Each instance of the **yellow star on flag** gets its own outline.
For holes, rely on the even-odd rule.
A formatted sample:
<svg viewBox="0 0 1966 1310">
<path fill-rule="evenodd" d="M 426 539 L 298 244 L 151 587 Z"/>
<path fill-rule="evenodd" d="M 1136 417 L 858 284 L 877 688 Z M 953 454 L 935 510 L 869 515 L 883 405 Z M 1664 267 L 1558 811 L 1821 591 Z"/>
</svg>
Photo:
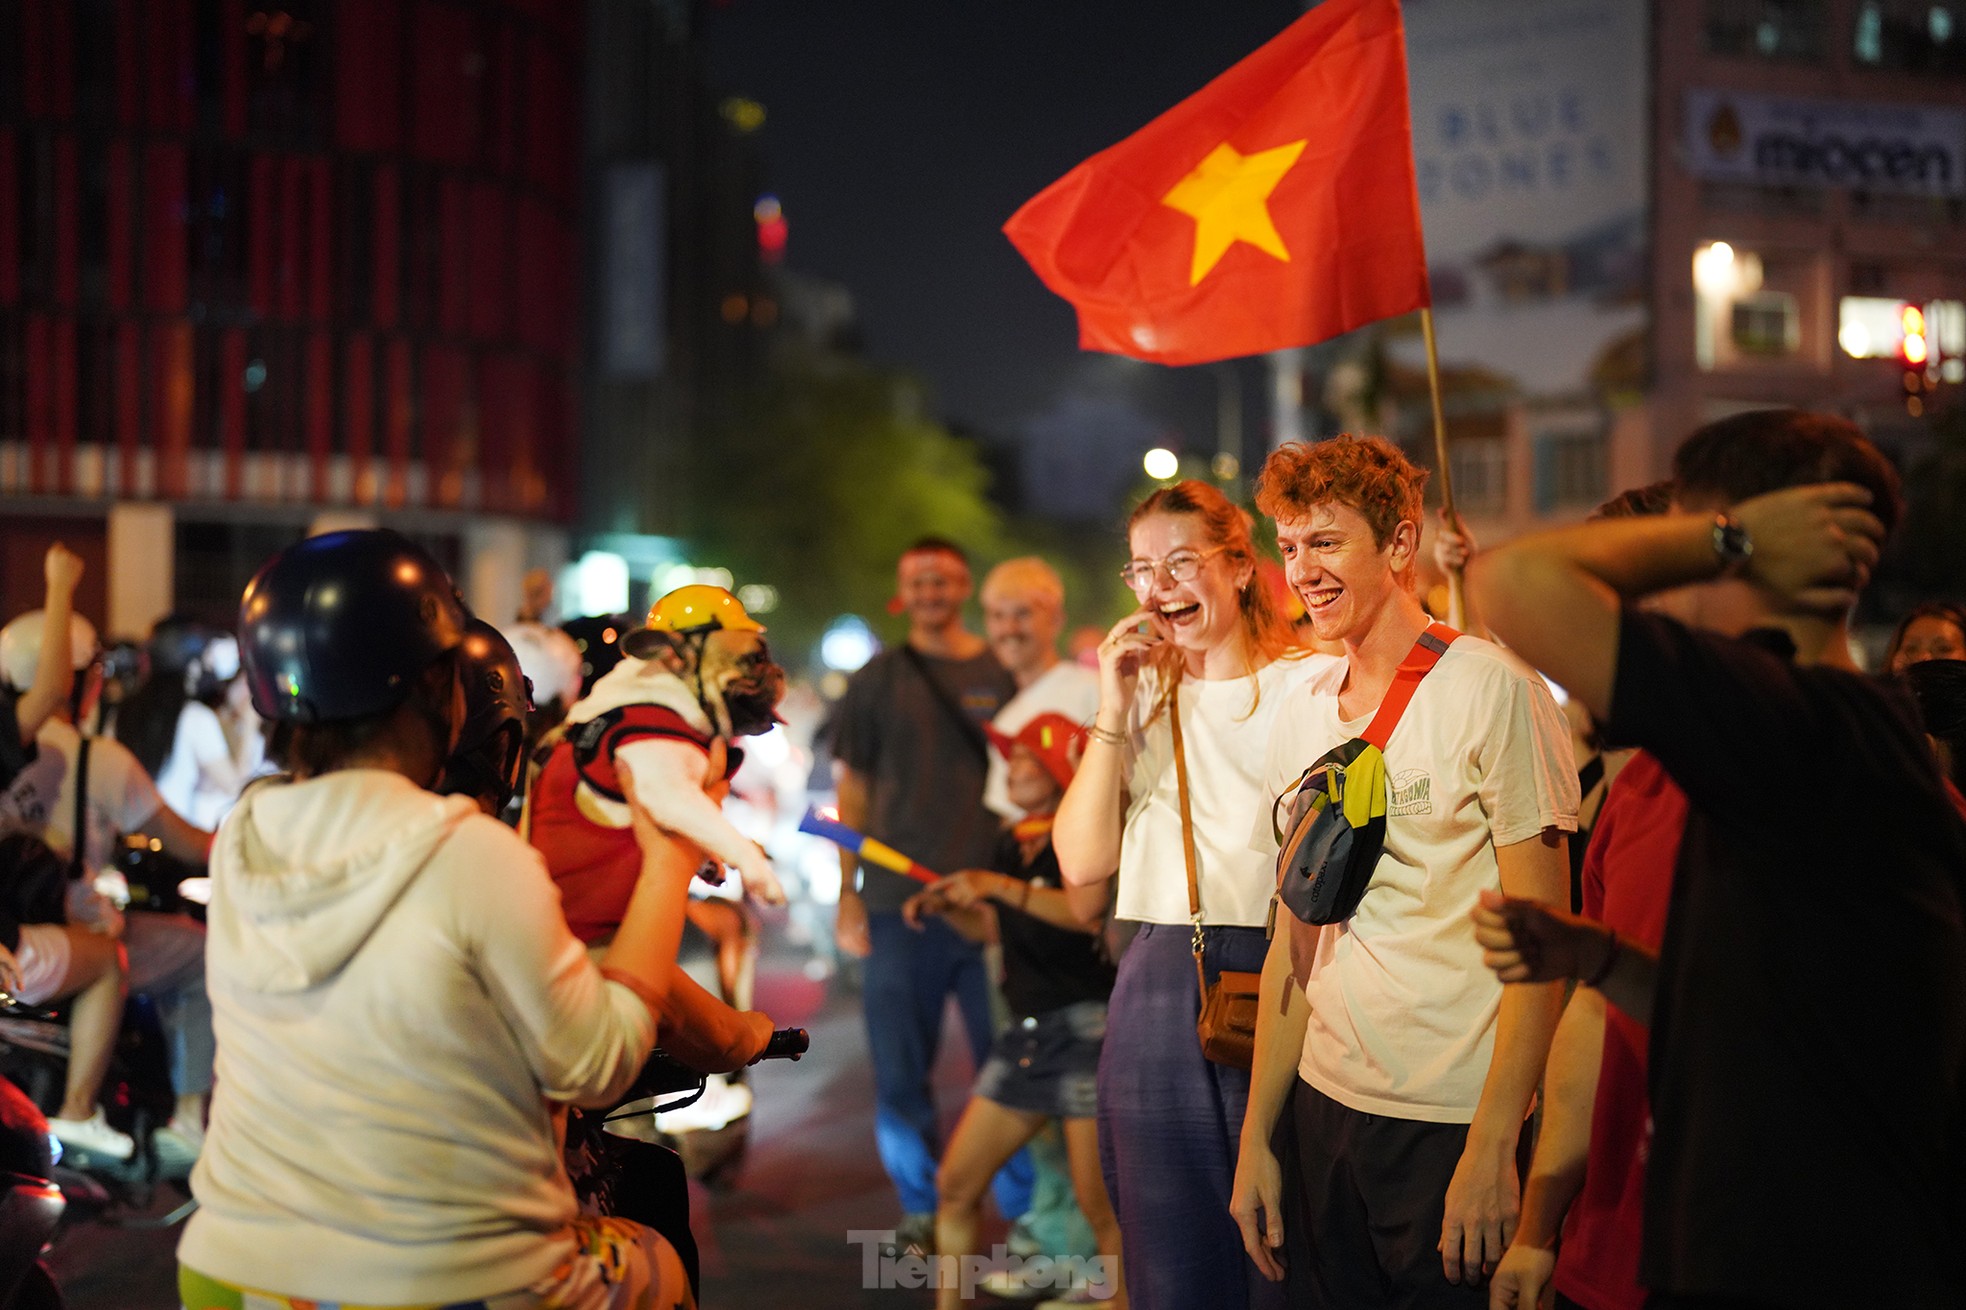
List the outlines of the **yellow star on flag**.
<svg viewBox="0 0 1966 1310">
<path fill-rule="evenodd" d="M 1245 156 L 1226 143 L 1220 144 L 1165 195 L 1161 202 L 1197 220 L 1191 270 L 1191 285 L 1199 284 L 1237 240 L 1244 241 L 1287 263 L 1291 257 L 1272 221 L 1267 206 L 1268 198 L 1305 148 L 1307 140 L 1301 140 Z"/>
</svg>

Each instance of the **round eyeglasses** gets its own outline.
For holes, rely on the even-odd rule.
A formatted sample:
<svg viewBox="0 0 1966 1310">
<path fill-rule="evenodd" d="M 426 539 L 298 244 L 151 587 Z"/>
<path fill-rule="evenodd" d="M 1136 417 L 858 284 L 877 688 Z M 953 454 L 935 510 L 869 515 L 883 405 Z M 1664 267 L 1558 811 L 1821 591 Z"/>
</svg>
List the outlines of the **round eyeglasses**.
<svg viewBox="0 0 1966 1310">
<path fill-rule="evenodd" d="M 1160 560 L 1132 559 L 1121 569 L 1120 576 L 1127 586 L 1136 592 L 1145 592 L 1153 586 L 1156 575 L 1164 572 L 1171 583 L 1182 583 L 1194 580 L 1207 559 L 1225 550 L 1226 546 L 1218 546 L 1202 552 L 1178 551 Z"/>
</svg>

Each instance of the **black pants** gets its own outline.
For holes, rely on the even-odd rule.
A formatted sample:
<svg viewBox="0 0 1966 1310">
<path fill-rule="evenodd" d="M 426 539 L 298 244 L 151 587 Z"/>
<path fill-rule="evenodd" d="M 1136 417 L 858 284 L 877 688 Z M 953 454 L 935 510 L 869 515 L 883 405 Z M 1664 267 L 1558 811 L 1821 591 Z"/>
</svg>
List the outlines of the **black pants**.
<svg viewBox="0 0 1966 1310">
<path fill-rule="evenodd" d="M 1346 1107 L 1299 1080 L 1289 1110 L 1296 1137 L 1289 1150 L 1296 1167 L 1286 1169 L 1285 1218 L 1288 1299 L 1292 1306 L 1320 1310 L 1486 1310 L 1487 1287 L 1449 1284 L 1438 1252 L 1446 1190 L 1465 1147 L 1468 1125 L 1428 1123 L 1363 1113 Z"/>
</svg>

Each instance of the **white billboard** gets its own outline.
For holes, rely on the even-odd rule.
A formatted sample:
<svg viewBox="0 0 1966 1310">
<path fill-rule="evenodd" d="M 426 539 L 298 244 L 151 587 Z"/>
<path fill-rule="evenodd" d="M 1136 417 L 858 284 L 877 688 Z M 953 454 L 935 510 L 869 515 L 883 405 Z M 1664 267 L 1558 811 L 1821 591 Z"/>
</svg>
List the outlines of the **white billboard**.
<svg viewBox="0 0 1966 1310">
<path fill-rule="evenodd" d="M 1628 348 L 1644 329 L 1649 150 L 1647 6 L 1622 0 L 1405 0 L 1415 158 L 1443 365 L 1480 368 L 1530 398 L 1576 398 L 1618 389 L 1644 352 Z"/>
</svg>

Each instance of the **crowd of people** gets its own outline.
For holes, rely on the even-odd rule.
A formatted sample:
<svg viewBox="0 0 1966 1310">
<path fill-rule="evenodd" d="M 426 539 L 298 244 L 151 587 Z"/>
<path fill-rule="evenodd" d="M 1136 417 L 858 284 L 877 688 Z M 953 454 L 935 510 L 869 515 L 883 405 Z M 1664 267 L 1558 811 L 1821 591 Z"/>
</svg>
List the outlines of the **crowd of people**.
<svg viewBox="0 0 1966 1310">
<path fill-rule="evenodd" d="M 960 720 L 1007 716 L 1005 683 L 961 620 L 968 564 L 950 542 L 922 541 L 898 568 L 909 641 L 854 679 L 841 751 L 842 815 L 921 859 L 965 871 L 913 898 L 870 867 L 841 915 L 841 944 L 887 981 L 866 994 L 882 1150 L 902 1211 L 895 1246 L 939 1255 L 943 1290 L 972 1246 L 982 1178 L 1048 1115 L 1082 1136 L 1090 1113 L 1101 1174 L 1069 1166 L 1111 1272 L 1075 1297 L 1152 1306 L 1732 1307 L 1956 1304 L 1942 1265 L 1961 1235 L 1958 1153 L 1966 1112 L 1958 971 L 1966 967 L 1966 613 L 1940 603 L 1907 614 L 1876 675 L 1860 674 L 1847 625 L 1900 504 L 1894 470 L 1852 424 L 1796 411 L 1763 411 L 1710 425 L 1686 440 L 1669 481 L 1621 494 L 1587 524 L 1480 553 L 1454 523 L 1437 535 L 1436 563 L 1472 569 L 1464 631 L 1426 612 L 1419 593 L 1424 472 L 1376 438 L 1283 446 L 1264 465 L 1256 505 L 1272 520 L 1294 614 L 1263 583 L 1250 517 L 1199 482 L 1164 487 L 1133 511 L 1125 579 L 1140 603 L 1100 642 L 1093 708 L 1058 706 L 1086 730 L 1053 814 L 1031 757 L 1032 806 L 991 857 L 982 747 Z M 909 934 L 921 902 L 995 908 L 1011 1024 L 968 1020 L 983 1072 L 928 1191 L 938 1145 L 927 1085 L 943 1003 L 976 969 L 961 935 Z M 1053 940 L 1048 986 L 1033 988 L 1030 942 L 1075 924 L 1108 942 L 1115 972 L 1098 1021 L 1081 940 Z M 1029 640 L 1003 641 L 985 629 L 1020 688 Z M 1253 1019 L 1240 1045 L 1221 1038 L 1238 999 Z M 1017 1216 L 1014 1173 L 996 1178 L 1002 1214 Z"/>
<path fill-rule="evenodd" d="M 1756 411 L 1706 426 L 1681 445 L 1669 482 L 1621 495 L 1588 522 L 1481 550 L 1449 521 L 1433 556 L 1469 578 L 1466 614 L 1429 614 L 1420 586 L 1426 472 L 1377 437 L 1281 446 L 1256 483 L 1287 586 L 1271 585 L 1256 519 L 1207 483 L 1169 484 L 1132 510 L 1123 578 L 1138 602 L 1082 663 L 1061 658 L 1065 589 L 1041 558 L 1008 560 L 982 579 L 980 634 L 965 623 L 973 576 L 959 544 L 923 538 L 898 559 L 896 602 L 908 635 L 852 676 L 830 722 L 839 822 L 914 860 L 916 877 L 842 851 L 838 949 L 857 958 L 875 1088 L 874 1136 L 898 1209 L 888 1256 L 921 1260 L 945 1310 L 974 1294 L 1122 1307 L 1738 1307 L 1956 1304 L 1949 1258 L 1966 1229 L 1966 610 L 1934 602 L 1906 614 L 1877 674 L 1861 673 L 1848 622 L 1900 510 L 1897 474 L 1852 424 L 1800 411 Z M 734 1074 L 766 1053 L 774 1025 L 729 976 L 713 993 L 677 965 L 686 920 L 741 958 L 751 921 L 707 883 L 768 905 L 785 897 L 772 859 L 723 808 L 748 740 L 773 728 L 786 683 L 759 622 L 725 589 L 693 584 L 659 598 L 584 692 L 536 605 L 508 635 L 469 614 L 445 570 L 405 537 L 373 530 L 311 537 L 268 561 L 245 592 L 236 633 L 169 619 L 148 641 L 149 678 L 102 715 L 97 635 L 73 609 L 80 561 L 54 547 L 42 607 L 2 628 L 0 985 L 18 1004 L 66 1006 L 72 1049 L 53 1134 L 81 1154 L 126 1160 L 140 1148 L 98 1105 L 127 995 L 150 997 L 167 1042 L 175 1110 L 155 1149 L 186 1164 L 199 1205 L 178 1249 L 186 1310 L 317 1304 L 614 1310 L 695 1303 L 688 1216 L 614 1205 L 602 1114 L 635 1095 L 653 1046 L 704 1074 Z M 203 922 L 168 905 L 125 902 L 114 873 L 129 833 L 210 877 Z M 969 1101 L 944 1135 L 931 1082 L 952 998 L 977 1072 Z M 978 1280 L 986 1198 L 1010 1229 L 998 1261 Z M 556 669 L 543 722 L 521 660 Z"/>
</svg>

